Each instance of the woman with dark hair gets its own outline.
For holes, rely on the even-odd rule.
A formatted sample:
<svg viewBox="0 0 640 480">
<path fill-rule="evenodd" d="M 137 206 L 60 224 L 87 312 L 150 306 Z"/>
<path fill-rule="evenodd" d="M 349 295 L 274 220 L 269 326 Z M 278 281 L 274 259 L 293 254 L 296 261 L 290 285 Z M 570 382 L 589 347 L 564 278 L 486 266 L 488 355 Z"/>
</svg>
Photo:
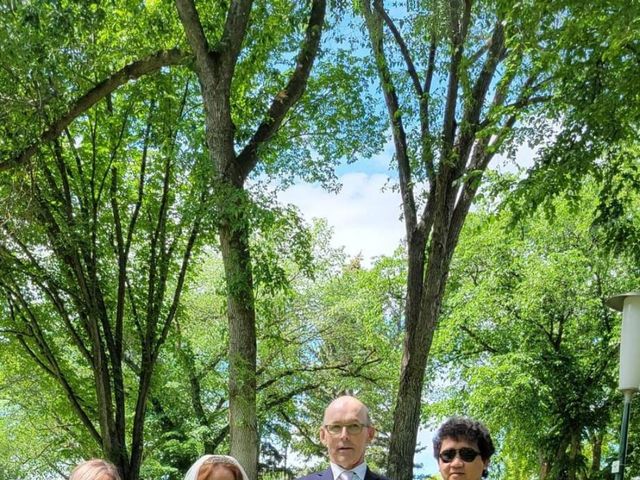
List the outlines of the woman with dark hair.
<svg viewBox="0 0 640 480">
<path fill-rule="evenodd" d="M 243 468 L 236 459 L 230 456 L 222 455 L 204 455 L 197 460 L 191 467 L 185 476 L 185 480 L 249 480 Z"/>
<path fill-rule="evenodd" d="M 115 466 L 107 461 L 99 459 L 91 459 L 80 464 L 73 470 L 68 480 L 120 480 L 120 477 Z"/>
<path fill-rule="evenodd" d="M 477 480 L 488 475 L 488 469 L 490 458 L 495 451 L 494 445 L 488 430 L 482 423 L 468 418 L 460 417 L 451 417 L 441 425 L 433 439 L 434 455 L 438 462 L 439 469 L 443 480 Z"/>
</svg>

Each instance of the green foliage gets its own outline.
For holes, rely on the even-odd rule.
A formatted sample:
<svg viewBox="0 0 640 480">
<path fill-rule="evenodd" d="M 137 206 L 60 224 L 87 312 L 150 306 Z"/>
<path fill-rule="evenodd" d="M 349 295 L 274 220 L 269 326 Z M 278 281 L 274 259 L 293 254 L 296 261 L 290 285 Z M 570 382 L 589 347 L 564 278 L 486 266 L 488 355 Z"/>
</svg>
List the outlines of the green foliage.
<svg viewBox="0 0 640 480">
<path fill-rule="evenodd" d="M 372 75 L 370 59 L 361 57 L 338 46 L 328 46 L 318 59 L 305 94 L 299 103 L 293 108 L 286 121 L 286 128 L 281 129 L 270 143 L 261 149 L 260 154 L 263 161 L 257 166 L 256 173 L 268 175 L 284 187 L 299 179 L 309 182 L 318 182 L 331 189 L 337 189 L 334 169 L 342 162 L 350 162 L 369 157 L 382 150 L 384 138 L 382 132 L 385 127 L 384 121 L 371 96 L 371 81 Z"/>
<path fill-rule="evenodd" d="M 38 452 L 16 448 L 14 462 L 25 476 L 32 468 L 68 470 L 68 466 L 85 457 L 110 455 L 103 445 L 112 436 L 134 444 L 132 425 L 145 419 L 133 414 L 139 396 L 147 401 L 139 383 L 153 371 L 155 359 L 147 357 L 164 342 L 163 331 L 171 322 L 173 308 L 181 288 L 179 277 L 189 263 L 183 258 L 198 250 L 198 233 L 207 229 L 203 172 L 202 130 L 195 127 L 184 96 L 194 86 L 177 70 L 127 87 L 73 124 L 62 137 L 42 153 L 29 171 L 18 171 L 3 176 L 0 184 L 2 233 L 0 237 L 1 273 L 0 329 L 16 359 L 9 376 L 1 380 L 8 399 L 21 399 L 15 414 L 44 433 L 38 441 L 58 446 L 55 450 L 43 447 L 42 460 L 30 458 Z M 124 395 L 98 397 L 96 386 L 106 383 L 110 392 L 122 391 Z M 119 420 L 108 415 L 122 408 L 127 417 Z M 119 425 L 107 428 L 97 420 L 104 417 Z M 98 361 L 103 362 L 104 371 L 94 368 Z M 146 101 L 146 97 L 159 98 L 159 102 Z"/>
<path fill-rule="evenodd" d="M 312 275 L 311 239 L 294 210 L 276 209 L 261 194 L 224 190 L 213 180 L 213 164 L 205 162 L 203 109 L 194 72 L 177 66 L 128 83 L 73 119 L 54 141 L 42 145 L 29 164 L 4 175 L 0 183 L 3 296 L 0 302 L 0 324 L 14 348 L 26 348 L 24 369 L 35 361 L 51 376 L 70 385 L 67 390 L 39 380 L 46 407 L 38 418 L 39 425 L 49 423 L 52 406 L 78 399 L 76 411 L 68 410 L 71 425 L 61 437 L 79 439 L 69 450 L 59 452 L 59 460 L 71 463 L 91 453 L 109 456 L 106 438 L 116 430 L 127 450 L 141 445 L 130 437 L 134 421 L 151 431 L 143 445 L 150 450 L 142 469 L 144 475 L 177 477 L 199 449 L 226 448 L 225 400 L 228 363 L 219 359 L 227 343 L 219 295 L 185 316 L 189 334 L 170 330 L 174 313 L 183 317 L 185 307 L 177 303 L 186 266 L 185 251 L 196 254 L 201 242 L 190 243 L 195 236 L 213 244 L 219 221 L 234 223 L 235 230 L 251 226 L 256 291 L 266 299 L 291 293 L 288 261 L 304 276 Z M 107 4 L 35 1 L 4 3 L 0 42 L 7 54 L 0 62 L 0 98 L 7 107 L 0 115 L 0 154 L 2 163 L 33 143 L 85 95 L 126 65 L 164 49 L 186 47 L 174 3 L 167 0 L 119 1 Z M 366 66 L 351 63 L 351 57 L 328 48 L 324 65 L 307 90 L 305 105 L 285 119 L 290 132 L 277 134 L 272 146 L 261 152 L 268 174 L 283 172 L 331 182 L 331 168 L 340 156 L 370 155 L 381 144 L 374 128 L 362 130 L 359 122 L 366 118 L 371 127 L 377 119 L 366 106 L 366 88 L 350 88 L 367 82 Z M 244 145 L 263 118 L 273 96 L 284 87 L 304 35 L 309 3 L 254 1 L 249 28 L 235 73 L 230 100 L 238 150 Z M 221 38 L 227 5 L 197 2 L 203 28 L 212 46 Z M 97 368 L 90 368 L 97 350 L 108 364 L 106 387 L 124 397 L 107 406 L 96 398 Z M 188 382 L 209 369 L 212 361 L 221 369 L 202 386 L 209 392 L 203 412 L 175 398 L 196 399 Z M 158 358 L 157 374 L 152 377 L 146 419 L 144 413 L 147 393 L 137 389 Z M 197 332 L 206 333 L 212 321 L 218 332 L 207 349 L 197 341 Z M 213 282 L 217 294 L 232 291 L 237 285 L 223 285 L 219 276 Z M 113 429 L 103 422 L 114 410 L 123 416 Z M 19 382 L 7 382 L 7 398 L 16 398 Z M 312 122 L 322 119 L 330 129 L 313 132 Z M 170 332 L 171 347 L 164 353 L 160 348 Z M 14 464 L 32 465 L 30 458 L 16 457 Z M 71 421 L 80 410 L 85 412 L 84 422 Z M 330 92 L 338 83 L 346 99 Z M 191 326 L 191 314 L 202 321 Z M 91 281 L 87 288 L 81 278 L 86 275 Z"/>
<path fill-rule="evenodd" d="M 617 439 L 617 415 L 620 396 L 616 391 L 619 318 L 603 304 L 608 296 L 633 289 L 639 279 L 636 272 L 628 270 L 626 263 L 610 255 L 589 228 L 598 207 L 592 184 L 583 189 L 574 203 L 555 201 L 555 217 L 551 219 L 538 212 L 510 227 L 512 220 L 509 214 L 474 213 L 465 227 L 452 269 L 443 320 L 436 336 L 433 372 L 446 389 L 432 398 L 438 402 L 433 411 L 441 415 L 463 413 L 483 419 L 499 440 L 502 475 L 511 478 L 528 478 L 543 470 L 550 478 L 597 478 Z M 596 440 L 602 442 L 603 450 L 594 467 L 592 446 Z"/>
<path fill-rule="evenodd" d="M 588 173 L 597 183 L 599 202 L 594 224 L 602 233 L 602 238 L 613 252 L 626 251 L 637 263 L 639 250 L 635 239 L 639 237 L 637 216 L 634 207 L 639 189 L 637 130 L 640 123 L 640 110 L 638 106 L 640 75 L 637 66 L 640 55 L 640 25 L 637 20 L 640 10 L 637 2 L 613 1 L 590 2 L 586 9 L 584 3 L 569 0 L 558 2 L 547 2 L 546 8 L 561 11 L 566 26 L 555 35 L 548 38 L 549 47 L 558 54 L 549 57 L 549 66 L 554 72 L 553 101 L 548 103 L 544 115 L 553 122 L 551 135 L 543 142 L 536 163 L 520 186 L 512 204 L 513 209 L 520 215 L 526 215 L 540 206 L 552 213 L 555 197 L 561 196 L 570 200 L 576 199 L 580 192 L 583 176 Z"/>
<path fill-rule="evenodd" d="M 123 66 L 157 51 L 175 45 L 171 40 L 176 34 L 176 18 L 172 9 L 151 8 L 143 2 L 122 0 L 105 5 L 87 2 L 31 0 L 33 1 L 4 3 L 0 8 L 3 20 L 0 24 L 0 44 L 5 53 L 0 61 L 0 79 L 3 108 L 0 118 L 0 154 L 3 159 L 33 141 L 51 121 L 67 111 L 78 97 Z"/>
<path fill-rule="evenodd" d="M 363 268 L 356 259 L 346 264 L 344 254 L 330 247 L 330 232 L 325 225 L 318 224 L 309 229 L 310 242 L 315 254 L 311 263 L 298 264 L 293 257 L 279 261 L 286 283 L 286 289 L 281 284 L 258 286 L 256 300 L 258 343 L 258 405 L 263 473 L 281 468 L 286 454 L 292 450 L 315 459 L 325 456 L 317 435 L 324 407 L 339 391 L 355 392 L 371 405 L 374 422 L 383 433 L 371 452 L 370 464 L 383 466 L 392 404 L 389 396 L 399 358 L 401 290 L 404 278 L 400 258 L 382 258 L 370 268 Z M 143 467 L 145 472 L 162 472 L 176 479 L 196 456 L 206 452 L 228 452 L 228 382 L 226 293 L 222 263 L 217 252 L 207 250 L 198 261 L 182 303 L 178 320 L 161 355 L 151 400 L 146 450 L 149 456 Z M 253 239 L 252 244 L 278 242 L 278 236 L 263 230 L 261 235 Z M 258 247 L 267 250 L 274 245 Z M 310 268 L 314 279 L 308 278 Z"/>
</svg>

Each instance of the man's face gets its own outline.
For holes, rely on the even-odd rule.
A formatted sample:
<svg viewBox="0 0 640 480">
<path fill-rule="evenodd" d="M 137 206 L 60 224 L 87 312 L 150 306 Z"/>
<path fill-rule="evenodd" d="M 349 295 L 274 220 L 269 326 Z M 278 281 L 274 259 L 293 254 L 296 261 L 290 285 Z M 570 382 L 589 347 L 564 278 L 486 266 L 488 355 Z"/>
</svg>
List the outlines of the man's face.
<svg viewBox="0 0 640 480">
<path fill-rule="evenodd" d="M 327 448 L 330 461 L 346 469 L 351 469 L 363 462 L 366 447 L 375 435 L 375 429 L 367 425 L 368 421 L 366 407 L 358 400 L 352 397 L 340 397 L 330 404 L 325 413 L 323 426 L 320 430 L 320 440 Z M 363 427 L 359 433 L 349 433 L 347 426 L 362 425 Z"/>
</svg>

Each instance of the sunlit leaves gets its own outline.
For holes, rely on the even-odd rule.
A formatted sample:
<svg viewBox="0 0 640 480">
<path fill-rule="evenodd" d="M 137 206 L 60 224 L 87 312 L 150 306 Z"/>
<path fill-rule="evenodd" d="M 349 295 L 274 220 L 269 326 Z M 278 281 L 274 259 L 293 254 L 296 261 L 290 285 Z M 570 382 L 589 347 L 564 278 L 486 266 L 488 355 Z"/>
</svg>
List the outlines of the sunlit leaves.
<svg viewBox="0 0 640 480">
<path fill-rule="evenodd" d="M 559 478 L 570 470 L 584 479 L 588 473 L 586 459 L 591 458 L 593 437 L 603 441 L 606 456 L 608 442 L 614 441 L 616 428 L 613 419 L 618 399 L 615 390 L 619 321 L 603 304 L 605 298 L 615 293 L 632 289 L 638 280 L 637 273 L 608 253 L 590 228 L 598 205 L 592 183 L 580 191 L 574 203 L 556 201 L 553 220 L 540 213 L 513 224 L 508 213 L 493 215 L 481 212 L 474 214 L 465 228 L 452 270 L 443 322 L 438 334 L 434 368 L 446 389 L 437 399 L 441 404 L 435 411 L 449 415 L 453 410 L 484 418 L 501 440 L 508 478 L 525 478 L 540 468 L 547 468 L 552 478 Z M 604 455 L 594 468 L 606 468 Z M 447 376 L 444 367 L 453 368 Z M 512 467 L 521 473 L 516 477 Z"/>
</svg>

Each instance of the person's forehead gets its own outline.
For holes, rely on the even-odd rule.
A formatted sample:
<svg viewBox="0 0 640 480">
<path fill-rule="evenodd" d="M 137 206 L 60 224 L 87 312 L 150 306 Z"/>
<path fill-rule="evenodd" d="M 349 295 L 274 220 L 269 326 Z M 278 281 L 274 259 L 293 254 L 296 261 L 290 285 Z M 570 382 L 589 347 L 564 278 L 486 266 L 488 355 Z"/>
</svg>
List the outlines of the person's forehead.
<svg viewBox="0 0 640 480">
<path fill-rule="evenodd" d="M 355 399 L 342 399 L 338 401 L 335 401 L 327 407 L 324 417 L 325 423 L 329 423 L 337 421 L 363 421 L 366 417 L 366 408 L 362 403 Z"/>
<path fill-rule="evenodd" d="M 235 473 L 233 469 L 229 466 L 225 464 L 217 463 L 213 465 L 211 470 L 215 478 L 226 479 L 235 479 Z"/>
</svg>

